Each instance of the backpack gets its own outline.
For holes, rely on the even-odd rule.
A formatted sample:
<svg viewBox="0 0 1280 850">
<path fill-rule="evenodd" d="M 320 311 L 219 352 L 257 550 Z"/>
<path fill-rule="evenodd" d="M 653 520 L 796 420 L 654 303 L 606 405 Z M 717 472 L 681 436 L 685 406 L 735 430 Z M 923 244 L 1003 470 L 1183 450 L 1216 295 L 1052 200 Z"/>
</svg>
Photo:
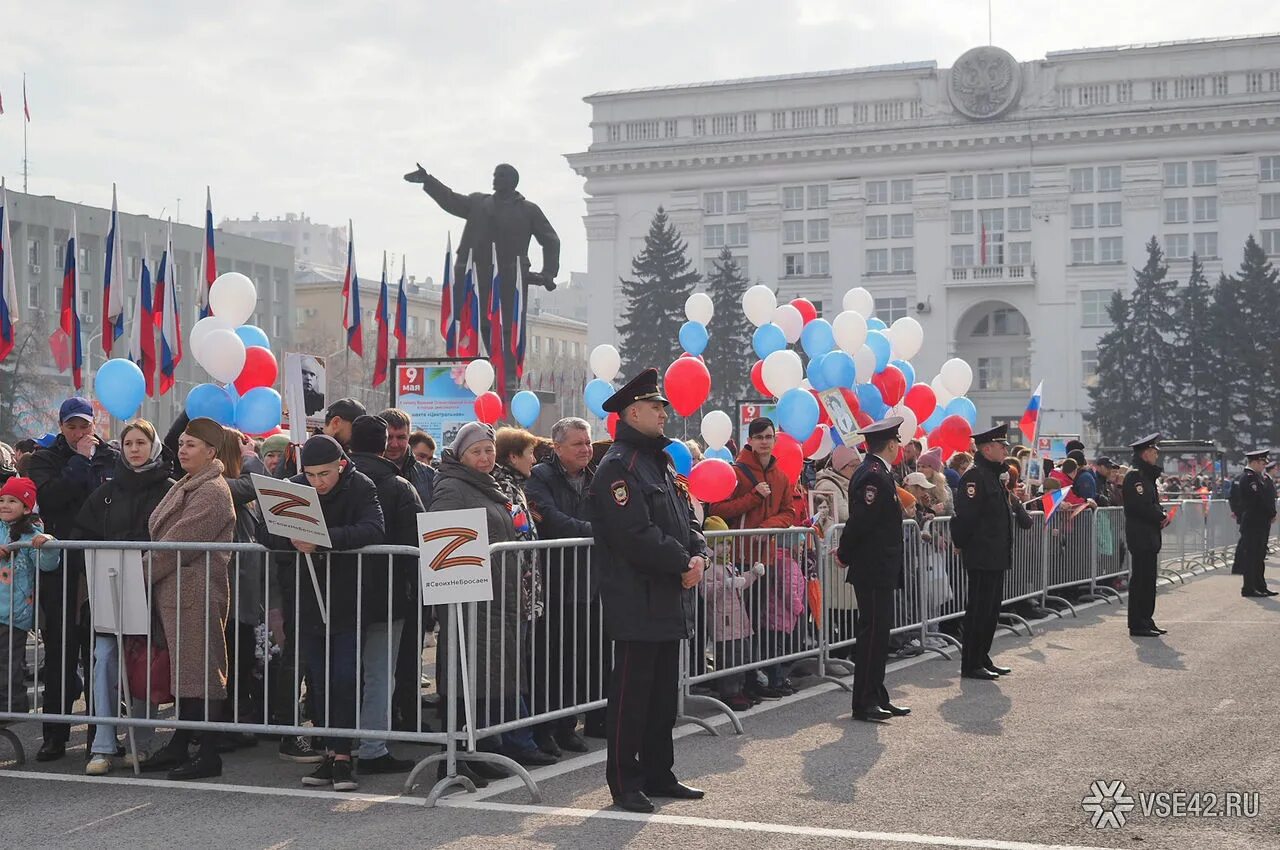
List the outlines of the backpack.
<svg viewBox="0 0 1280 850">
<path fill-rule="evenodd" d="M 1231 481 L 1231 484 L 1228 498 L 1230 510 L 1234 515 L 1239 516 L 1243 510 L 1240 482 L 1238 479 Z"/>
</svg>

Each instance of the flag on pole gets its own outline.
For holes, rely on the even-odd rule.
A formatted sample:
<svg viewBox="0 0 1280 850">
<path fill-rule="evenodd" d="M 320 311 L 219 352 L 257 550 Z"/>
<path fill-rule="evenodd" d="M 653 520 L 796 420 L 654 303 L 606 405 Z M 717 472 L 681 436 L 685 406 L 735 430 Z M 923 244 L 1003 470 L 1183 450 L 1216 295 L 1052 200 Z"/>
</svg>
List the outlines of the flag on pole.
<svg viewBox="0 0 1280 850">
<path fill-rule="evenodd" d="M 180 316 L 176 302 L 177 270 L 172 240 L 172 224 L 170 220 L 165 250 L 162 256 L 157 281 L 163 280 L 163 299 L 160 303 L 158 321 L 160 332 L 159 368 L 161 375 L 157 394 L 162 395 L 172 388 L 176 379 L 176 367 L 181 362 L 183 354 L 181 338 L 182 332 Z"/>
<path fill-rule="evenodd" d="M 19 320 L 19 304 L 14 273 L 9 217 L 10 209 L 7 203 L 7 191 L 0 182 L 0 362 L 5 360 L 16 344 L 16 324 Z"/>
<path fill-rule="evenodd" d="M 1064 501 L 1069 490 L 1064 489 L 1060 489 L 1047 492 L 1041 497 L 1042 508 L 1044 513 L 1044 522 L 1047 523 L 1055 511 Z"/>
<path fill-rule="evenodd" d="M 476 284 L 476 269 L 473 256 L 469 255 L 465 272 L 462 303 L 459 307 L 456 357 L 479 357 L 480 342 L 479 337 L 479 303 L 478 288 Z"/>
<path fill-rule="evenodd" d="M 111 358 L 114 342 L 124 335 L 124 291 L 125 279 L 123 271 L 123 252 L 121 248 L 121 235 L 119 227 L 116 187 L 113 183 L 113 198 L 110 222 L 105 251 L 101 342 L 105 356 Z"/>
<path fill-rule="evenodd" d="M 1034 446 L 1038 435 L 1038 419 L 1041 407 L 1043 382 L 1040 381 L 1030 399 L 1019 424 L 1019 428 L 1023 439 L 1029 441 L 1030 445 Z"/>
<path fill-rule="evenodd" d="M 405 259 L 402 254 L 402 269 L 399 281 L 394 332 L 397 341 L 396 350 L 396 359 L 403 359 L 407 357 L 407 315 L 408 309 L 406 289 L 406 278 Z"/>
<path fill-rule="evenodd" d="M 386 381 L 388 369 L 389 343 L 388 335 L 389 317 L 387 266 L 387 256 L 384 250 L 379 297 L 375 313 L 376 337 L 376 347 L 374 369 L 372 384 L 375 388 Z"/>
<path fill-rule="evenodd" d="M 496 243 L 492 243 L 492 270 L 490 300 L 488 307 L 489 335 L 487 342 L 487 348 L 490 360 L 495 372 L 495 385 L 500 398 L 505 391 L 506 365 L 507 358 L 506 345 L 507 337 L 503 330 L 503 317 L 501 293 L 501 279 L 496 251 Z"/>
<path fill-rule="evenodd" d="M 27 94 L 26 81 L 26 76 L 24 72 L 23 79 L 23 93 L 24 113 L 26 122 L 29 123 L 31 119 Z"/>
<path fill-rule="evenodd" d="M 510 338 L 510 349 L 514 366 L 517 384 L 523 378 L 524 372 L 525 346 L 525 321 L 522 312 L 524 294 L 523 290 L 522 263 L 517 258 L 516 269 L 516 277 L 512 328 Z"/>
<path fill-rule="evenodd" d="M 1 93 L 0 95 L 0 115 L 4 115 L 3 101 L 3 97 Z"/>
<path fill-rule="evenodd" d="M 197 287 L 197 296 L 196 300 L 199 312 L 199 319 L 207 318 L 212 312 L 209 301 L 209 294 L 213 283 L 217 276 L 217 267 L 214 240 L 214 231 L 213 216 L 211 208 L 211 192 L 207 185 L 206 190 L 205 242 L 201 263 L 201 272 L 200 279 L 196 281 Z"/>
<path fill-rule="evenodd" d="M 147 240 L 144 232 L 143 247 L 134 316 L 133 315 L 131 326 L 128 358 L 137 365 L 144 374 L 147 396 L 155 396 L 154 375 L 156 362 L 155 351 L 155 326 L 152 310 L 153 301 L 150 272 L 147 261 L 148 251 Z"/>
<path fill-rule="evenodd" d="M 343 309 L 343 326 L 346 331 L 348 349 L 363 358 L 363 348 L 361 314 L 359 298 L 359 283 L 354 256 L 353 237 L 353 225 L 349 219 L 349 234 L 346 269 L 342 287 Z"/>
<path fill-rule="evenodd" d="M 83 353 L 77 302 L 79 286 L 76 216 L 74 210 L 72 224 L 66 247 L 63 282 L 61 293 L 59 329 L 53 335 L 58 338 L 56 342 L 51 340 L 56 360 L 64 360 L 72 373 L 74 387 L 78 390 L 82 388 L 82 373 Z M 64 371 L 64 367 L 60 364 L 59 369 Z M 59 352 L 63 354 L 63 358 L 58 357 Z"/>
<path fill-rule="evenodd" d="M 457 317 L 454 310 L 453 301 L 453 281 L 451 237 L 451 232 L 447 242 L 441 298 L 440 331 L 445 344 L 446 355 L 450 357 L 456 356 L 457 350 Z"/>
</svg>

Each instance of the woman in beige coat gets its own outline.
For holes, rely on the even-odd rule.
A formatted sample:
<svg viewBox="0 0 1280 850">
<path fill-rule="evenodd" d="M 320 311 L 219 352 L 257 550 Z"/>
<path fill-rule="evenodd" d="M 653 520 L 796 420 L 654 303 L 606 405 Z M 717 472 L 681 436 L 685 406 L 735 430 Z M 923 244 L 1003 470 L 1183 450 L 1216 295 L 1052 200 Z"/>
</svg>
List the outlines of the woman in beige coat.
<svg viewBox="0 0 1280 850">
<path fill-rule="evenodd" d="M 178 717 L 182 720 L 221 720 L 226 688 L 228 661 L 225 637 L 229 598 L 228 568 L 230 552 L 180 551 L 156 551 L 152 556 L 150 580 L 169 651 L 173 692 L 178 700 Z M 231 543 L 236 519 L 230 489 L 223 476 L 224 464 L 216 458 L 225 441 L 223 427 L 209 418 L 196 418 L 188 424 L 179 441 L 178 460 L 186 474 L 159 503 L 148 524 L 153 542 Z M 169 770 L 169 779 L 195 779 L 222 775 L 217 733 L 202 732 L 198 753 L 192 758 L 187 751 L 194 731 L 178 729 L 168 744 L 147 761 L 145 770 Z"/>
</svg>

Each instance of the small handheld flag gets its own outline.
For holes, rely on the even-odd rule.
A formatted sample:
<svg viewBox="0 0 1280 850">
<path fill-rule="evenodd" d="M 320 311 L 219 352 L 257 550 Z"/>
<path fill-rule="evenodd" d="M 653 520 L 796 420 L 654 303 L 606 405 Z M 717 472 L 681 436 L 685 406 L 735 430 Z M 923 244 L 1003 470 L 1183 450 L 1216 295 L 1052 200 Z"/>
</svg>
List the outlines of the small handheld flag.
<svg viewBox="0 0 1280 850">
<path fill-rule="evenodd" d="M 1047 523 L 1053 514 L 1066 498 L 1068 491 L 1063 489 L 1059 489 L 1054 491 L 1046 492 L 1041 498 L 1042 508 L 1044 512 L 1044 521 Z"/>
</svg>

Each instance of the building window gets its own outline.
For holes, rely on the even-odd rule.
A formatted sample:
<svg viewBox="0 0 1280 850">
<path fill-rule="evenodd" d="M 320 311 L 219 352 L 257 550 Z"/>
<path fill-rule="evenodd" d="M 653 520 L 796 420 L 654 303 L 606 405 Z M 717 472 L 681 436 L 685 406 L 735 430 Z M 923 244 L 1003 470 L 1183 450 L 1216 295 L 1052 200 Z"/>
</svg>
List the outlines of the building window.
<svg viewBox="0 0 1280 850">
<path fill-rule="evenodd" d="M 1081 297 L 1082 327 L 1106 327 L 1112 323 L 1108 313 L 1108 307 L 1113 295 L 1113 290 L 1081 290 Z"/>
<path fill-rule="evenodd" d="M 804 129 L 818 126 L 818 109 L 816 108 L 810 108 L 791 110 L 791 125 L 793 129 Z"/>
<path fill-rule="evenodd" d="M 1133 83 L 1130 81 L 1117 82 L 1117 102 L 1124 103 L 1133 101 Z"/>
<path fill-rule="evenodd" d="M 1009 265 L 1026 265 L 1032 263 L 1031 242 L 1012 242 L 1007 245 L 1006 263 Z"/>
<path fill-rule="evenodd" d="M 893 248 L 891 253 L 892 269 L 894 273 L 907 273 L 913 271 L 914 265 L 914 250 L 910 247 Z"/>
<path fill-rule="evenodd" d="M 1224 96 L 1228 94 L 1228 75 L 1216 75 L 1212 77 L 1213 87 L 1213 92 L 1215 96 Z"/>
<path fill-rule="evenodd" d="M 738 125 L 738 117 L 735 113 L 731 115 L 718 115 L 712 117 L 712 133 L 715 135 L 727 135 L 736 133 Z"/>
<path fill-rule="evenodd" d="M 1264 251 L 1269 255 L 1275 255 L 1280 254 L 1280 229 L 1268 229 L 1260 231 L 1260 244 Z"/>
<path fill-rule="evenodd" d="M 1164 168 L 1164 186 L 1167 188 L 1178 188 L 1187 186 L 1188 176 L 1188 168 L 1186 162 L 1178 162 L 1174 163 L 1165 163 Z"/>
<path fill-rule="evenodd" d="M 748 193 L 744 190 L 736 190 L 727 192 L 727 212 L 731 214 L 740 214 L 746 211 L 747 205 Z"/>
<path fill-rule="evenodd" d="M 826 126 L 833 126 L 838 124 L 838 107 L 833 106 L 823 107 L 823 124 Z"/>
<path fill-rule="evenodd" d="M 1198 222 L 1212 222 L 1218 220 L 1217 201 L 1217 196 L 1209 196 L 1207 197 L 1197 197 L 1193 199 L 1193 221 Z"/>
<path fill-rule="evenodd" d="M 748 244 L 749 236 L 749 225 L 745 222 L 741 223 L 731 223 L 726 226 L 726 233 L 725 244 L 731 247 L 744 247 Z"/>
<path fill-rule="evenodd" d="M 1271 182 L 1280 181 L 1280 156 L 1273 155 L 1271 156 L 1265 156 L 1260 158 L 1260 163 L 1259 180 L 1265 182 Z"/>
<path fill-rule="evenodd" d="M 706 257 L 703 261 L 703 274 L 704 278 L 710 278 L 715 276 L 719 273 L 717 267 L 719 263 L 719 257 Z M 731 258 L 743 276 L 747 276 L 748 272 L 748 258 L 744 255 L 735 255 Z"/>
<path fill-rule="evenodd" d="M 876 216 L 868 216 L 865 220 L 865 238 L 870 239 L 883 239 L 888 237 L 889 227 L 889 217 L 885 215 L 880 215 Z"/>
<path fill-rule="evenodd" d="M 1188 199 L 1184 198 L 1172 198 L 1164 200 L 1164 223 L 1184 223 L 1188 221 L 1188 210 L 1189 206 Z"/>
<path fill-rule="evenodd" d="M 987 174 L 977 176 L 977 197 L 980 199 L 990 199 L 1003 197 L 1004 191 L 1004 174 Z"/>
<path fill-rule="evenodd" d="M 784 244 L 794 244 L 803 243 L 804 239 L 805 222 L 801 220 L 783 220 L 783 240 Z"/>
<path fill-rule="evenodd" d="M 807 256 L 808 267 L 810 276 L 827 276 L 830 274 L 829 261 L 829 253 L 825 251 L 818 252 L 810 252 Z"/>
<path fill-rule="evenodd" d="M 1205 258 L 1214 258 L 1218 256 L 1218 235 L 1215 231 L 1206 233 L 1196 233 L 1193 237 L 1193 248 L 1194 252 L 1198 257 Z"/>
<path fill-rule="evenodd" d="M 701 136 L 706 135 L 706 121 L 704 117 L 694 117 L 692 125 L 694 136 Z"/>
<path fill-rule="evenodd" d="M 804 255 L 799 253 L 792 254 L 784 254 L 784 275 L 788 277 L 802 276 L 805 274 L 804 259 Z"/>
<path fill-rule="evenodd" d="M 39 266 L 41 262 L 40 242 L 36 239 L 27 239 L 28 255 L 28 264 L 32 266 Z"/>
<path fill-rule="evenodd" d="M 1098 379 L 1098 358 L 1096 350 L 1085 350 L 1081 352 L 1081 360 L 1083 384 L 1087 387 L 1092 387 L 1097 385 Z"/>
<path fill-rule="evenodd" d="M 1260 93 L 1262 90 L 1262 74 L 1259 72 L 1249 72 L 1246 76 L 1246 89 L 1247 93 Z"/>
<path fill-rule="evenodd" d="M 1026 336 L 1028 332 L 1024 319 L 1019 311 L 1012 309 L 994 309 L 990 315 L 991 319 L 990 326 L 992 336 Z"/>
<path fill-rule="evenodd" d="M 608 127 L 608 140 L 611 142 L 617 142 L 621 141 L 621 124 L 610 124 Z"/>
<path fill-rule="evenodd" d="M 418 318 L 415 316 L 409 316 L 407 319 L 407 331 L 410 336 L 416 336 L 418 332 Z"/>
<path fill-rule="evenodd" d="M 891 217 L 891 235 L 895 238 L 909 238 L 913 236 L 913 226 L 914 216 L 910 213 L 904 214 L 896 214 Z"/>
<path fill-rule="evenodd" d="M 865 274 L 883 274 L 888 272 L 889 268 L 889 253 L 887 249 L 872 249 L 866 251 Z"/>
<path fill-rule="evenodd" d="M 724 194 L 721 192 L 708 192 L 704 194 L 704 213 L 708 215 L 719 215 L 724 213 Z"/>
<path fill-rule="evenodd" d="M 1165 254 L 1167 259 L 1186 259 L 1191 255 L 1189 234 L 1181 233 L 1183 234 L 1166 234 L 1164 238 L 1165 244 Z"/>
<path fill-rule="evenodd" d="M 804 205 L 804 187 L 800 186 L 783 187 L 783 208 L 786 210 L 796 210 L 803 209 Z"/>
<path fill-rule="evenodd" d="M 1280 218 L 1280 193 L 1261 194 L 1261 219 L 1276 219 Z"/>
<path fill-rule="evenodd" d="M 92 274 L 90 254 L 87 248 L 82 247 L 78 249 L 78 270 L 80 274 Z"/>
<path fill-rule="evenodd" d="M 1123 241 L 1122 237 L 1103 237 L 1098 240 L 1098 252 L 1099 262 L 1104 263 L 1118 263 L 1123 262 Z"/>
<path fill-rule="evenodd" d="M 1031 388 L 1030 377 L 1030 358 L 1026 356 L 1016 356 L 1010 358 L 1010 390 L 1025 390 Z"/>
<path fill-rule="evenodd" d="M 973 234 L 974 230 L 974 216 L 972 210 L 953 210 L 951 213 L 951 233 L 954 235 Z"/>
<path fill-rule="evenodd" d="M 1106 166 L 1097 168 L 1098 188 L 1099 191 L 1118 191 L 1122 188 L 1121 183 L 1121 166 Z"/>
<path fill-rule="evenodd" d="M 1003 379 L 1003 358 L 977 358 L 977 389 L 993 391 L 1002 389 Z"/>
<path fill-rule="evenodd" d="M 1097 223 L 1099 227 L 1117 227 L 1122 225 L 1122 202 L 1105 202 L 1097 205 Z"/>
<path fill-rule="evenodd" d="M 1030 172 L 1013 172 L 1008 175 L 1008 193 L 1009 197 L 1024 197 L 1030 195 L 1031 177 Z"/>
<path fill-rule="evenodd" d="M 967 200 L 974 198 L 974 177 L 969 175 L 951 177 L 951 196 L 953 200 Z"/>
<path fill-rule="evenodd" d="M 1069 170 L 1069 187 L 1071 192 L 1076 193 L 1093 192 L 1093 168 L 1074 168 Z"/>
<path fill-rule="evenodd" d="M 866 183 L 866 200 L 868 204 L 885 204 L 889 202 L 889 185 L 887 181 L 870 181 Z M 1280 174 L 1280 164 L 1277 164 L 1277 174 Z"/>
<path fill-rule="evenodd" d="M 811 185 L 807 187 L 807 204 L 809 209 L 825 209 L 828 205 L 829 190 L 827 185 L 823 184 Z"/>
<path fill-rule="evenodd" d="M 39 296 L 40 286 L 37 284 L 28 284 L 28 294 L 27 305 L 29 309 L 39 309 Z M 131 316 L 133 310 L 129 310 Z"/>
<path fill-rule="evenodd" d="M 913 194 L 913 179 L 900 179 L 891 181 L 891 198 L 893 203 L 908 203 L 912 200 Z"/>
<path fill-rule="evenodd" d="M 892 297 L 874 298 L 874 304 L 875 316 L 890 325 L 896 320 L 907 316 L 907 297 Z"/>
<path fill-rule="evenodd" d="M 673 138 L 678 135 L 678 124 L 677 120 L 672 119 L 664 120 L 664 137 Z"/>
<path fill-rule="evenodd" d="M 704 248 L 719 248 L 725 245 L 725 225 L 708 225 L 704 227 Z"/>
<path fill-rule="evenodd" d="M 786 115 L 785 111 L 773 111 L 771 114 L 771 128 L 774 130 L 782 130 L 786 129 Z"/>
<path fill-rule="evenodd" d="M 812 219 L 808 221 L 807 226 L 808 236 L 806 241 L 813 242 L 825 242 L 829 241 L 829 219 Z"/>
<path fill-rule="evenodd" d="M 1070 206 L 1071 222 L 1071 227 L 1075 229 L 1086 228 L 1092 228 L 1094 225 L 1094 208 L 1092 204 L 1073 204 Z"/>
<path fill-rule="evenodd" d="M 1084 264 L 1092 264 L 1094 261 L 1094 240 L 1090 238 L 1088 239 L 1071 239 L 1071 264 L 1075 265 Z"/>
<path fill-rule="evenodd" d="M 1153 80 L 1151 83 L 1151 100 L 1165 100 L 1168 96 L 1168 84 L 1166 80 Z"/>
<path fill-rule="evenodd" d="M 1192 162 L 1192 173 L 1193 185 L 1198 186 L 1217 185 L 1217 162 L 1214 160 L 1202 160 Z"/>
<path fill-rule="evenodd" d="M 968 267 L 974 265 L 974 245 L 951 245 L 951 267 Z"/>
<path fill-rule="evenodd" d="M 1030 231 L 1031 227 L 1031 207 L 1016 207 L 1010 208 L 1006 211 L 1007 219 L 1007 229 L 1012 232 L 1023 232 Z"/>
</svg>

